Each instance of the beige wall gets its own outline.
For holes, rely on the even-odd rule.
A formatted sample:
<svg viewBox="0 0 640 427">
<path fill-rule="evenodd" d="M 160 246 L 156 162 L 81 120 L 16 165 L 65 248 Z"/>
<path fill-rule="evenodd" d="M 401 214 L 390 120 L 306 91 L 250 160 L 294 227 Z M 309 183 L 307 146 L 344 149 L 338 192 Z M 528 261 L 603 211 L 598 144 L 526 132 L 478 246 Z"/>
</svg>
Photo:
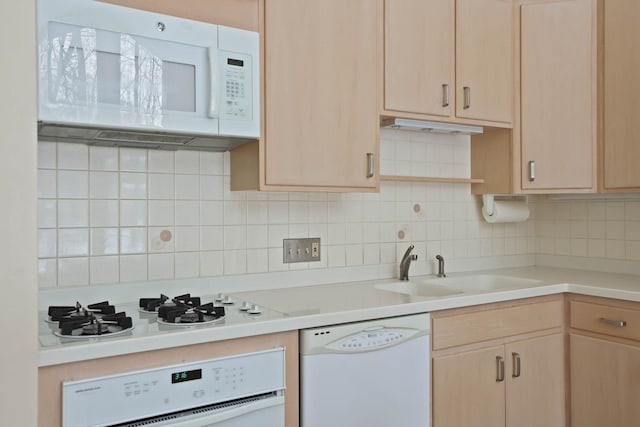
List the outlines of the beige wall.
<svg viewBox="0 0 640 427">
<path fill-rule="evenodd" d="M 37 354 L 36 213 L 36 139 L 35 32 L 35 0 L 0 2 L 0 16 L 5 18 L 0 26 L 0 56 L 3 60 L 0 69 L 0 199 L 2 203 L 0 230 L 2 241 L 0 248 L 0 292 L 3 302 L 0 318 L 2 345 L 0 352 L 0 370 L 3 387 L 0 402 L 0 424 L 4 426 L 36 426 L 37 412 Z"/>
</svg>

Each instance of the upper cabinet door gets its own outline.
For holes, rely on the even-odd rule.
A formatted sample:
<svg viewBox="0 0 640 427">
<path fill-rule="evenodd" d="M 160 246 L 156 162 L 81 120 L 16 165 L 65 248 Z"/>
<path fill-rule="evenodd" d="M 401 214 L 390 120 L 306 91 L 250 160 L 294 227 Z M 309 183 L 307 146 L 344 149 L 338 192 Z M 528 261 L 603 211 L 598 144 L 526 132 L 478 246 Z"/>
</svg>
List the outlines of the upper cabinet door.
<svg viewBox="0 0 640 427">
<path fill-rule="evenodd" d="M 377 176 L 371 176 L 370 166 L 376 165 L 379 126 L 378 105 L 378 46 L 381 5 L 378 1 L 364 0 L 266 0 L 265 5 L 265 130 L 264 134 L 265 184 L 275 186 L 376 188 Z"/>
<path fill-rule="evenodd" d="M 447 117 L 451 115 L 454 99 L 454 26 L 455 4 L 454 0 L 385 0 L 385 92 L 384 105 L 386 110 L 442 116 Z"/>
<path fill-rule="evenodd" d="M 457 0 L 456 21 L 456 116 L 463 118 L 508 123 L 512 123 L 513 109 L 513 5 L 511 0 Z"/>
<path fill-rule="evenodd" d="M 604 176 L 603 185 L 604 189 L 618 189 L 633 188 L 636 192 L 640 187 L 640 143 L 640 87 L 640 40 L 636 32 L 640 16 L 640 2 L 636 0 L 610 0 L 604 2 L 604 85 L 603 162 Z"/>
<path fill-rule="evenodd" d="M 520 8 L 521 46 L 521 163 L 523 189 L 588 189 L 594 187 L 595 123 L 596 81 L 595 74 L 596 58 L 592 0 L 569 0 L 564 1 L 523 4 Z"/>
</svg>

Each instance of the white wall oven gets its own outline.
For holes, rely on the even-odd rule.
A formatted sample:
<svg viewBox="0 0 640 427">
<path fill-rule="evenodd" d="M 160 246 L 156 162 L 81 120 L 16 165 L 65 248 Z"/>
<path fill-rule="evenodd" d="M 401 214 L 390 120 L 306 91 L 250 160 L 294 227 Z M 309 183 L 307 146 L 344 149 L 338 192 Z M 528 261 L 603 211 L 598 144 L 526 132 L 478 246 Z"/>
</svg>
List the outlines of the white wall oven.
<svg viewBox="0 0 640 427">
<path fill-rule="evenodd" d="M 102 145 L 139 146 L 147 144 L 147 148 L 178 148 L 225 149 L 237 143 L 231 138 L 254 139 L 259 137 L 259 37 L 257 33 L 90 0 L 38 0 L 39 136 Z M 227 145 L 214 142 L 228 139 Z"/>
<path fill-rule="evenodd" d="M 284 395 L 284 348 L 268 350 L 126 373 L 63 383 L 63 427 L 109 426 L 238 427 L 260 426 L 265 427 L 285 427 Z"/>
</svg>

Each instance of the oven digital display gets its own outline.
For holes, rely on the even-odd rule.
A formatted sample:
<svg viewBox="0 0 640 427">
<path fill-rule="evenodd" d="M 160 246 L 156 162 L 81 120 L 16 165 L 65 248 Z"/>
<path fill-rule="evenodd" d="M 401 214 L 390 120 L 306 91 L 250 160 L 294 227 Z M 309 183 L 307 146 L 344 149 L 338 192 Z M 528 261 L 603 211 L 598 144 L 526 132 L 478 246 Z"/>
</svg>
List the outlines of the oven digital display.
<svg viewBox="0 0 640 427">
<path fill-rule="evenodd" d="M 195 380 L 202 379 L 202 369 L 195 369 L 197 370 L 184 371 L 172 373 L 172 377 L 171 380 L 172 384 L 180 383 Z"/>
</svg>

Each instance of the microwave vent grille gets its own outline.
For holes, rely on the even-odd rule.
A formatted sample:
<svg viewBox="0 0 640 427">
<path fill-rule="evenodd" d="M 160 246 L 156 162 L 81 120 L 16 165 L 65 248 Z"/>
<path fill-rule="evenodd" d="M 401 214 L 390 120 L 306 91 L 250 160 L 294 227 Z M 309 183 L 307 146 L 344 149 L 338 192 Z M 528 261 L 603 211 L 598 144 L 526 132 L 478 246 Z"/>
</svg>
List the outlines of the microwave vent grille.
<svg viewBox="0 0 640 427">
<path fill-rule="evenodd" d="M 113 130 L 103 130 L 96 135 L 94 139 L 99 140 L 113 141 L 133 143 L 144 143 L 169 144 L 184 145 L 193 139 L 192 137 L 173 135 L 167 135 L 137 132 L 132 132 Z"/>
<path fill-rule="evenodd" d="M 142 132 L 135 130 L 121 129 L 105 129 L 61 123 L 39 122 L 38 131 L 39 140 L 44 141 L 80 143 L 87 145 L 166 150 L 173 151 L 182 150 L 220 152 L 229 151 L 236 147 L 257 140 L 250 138 L 240 138 L 221 135 L 210 136 L 155 132 Z"/>
</svg>

